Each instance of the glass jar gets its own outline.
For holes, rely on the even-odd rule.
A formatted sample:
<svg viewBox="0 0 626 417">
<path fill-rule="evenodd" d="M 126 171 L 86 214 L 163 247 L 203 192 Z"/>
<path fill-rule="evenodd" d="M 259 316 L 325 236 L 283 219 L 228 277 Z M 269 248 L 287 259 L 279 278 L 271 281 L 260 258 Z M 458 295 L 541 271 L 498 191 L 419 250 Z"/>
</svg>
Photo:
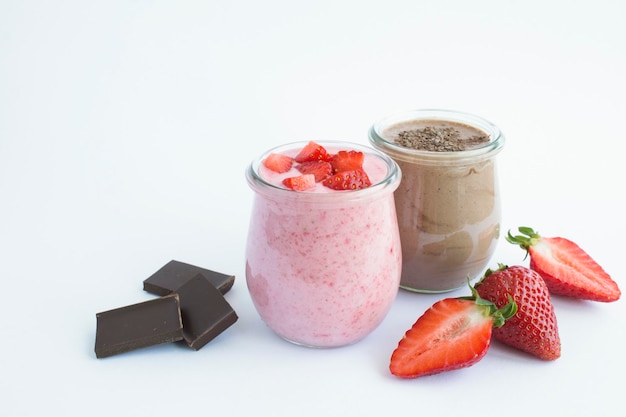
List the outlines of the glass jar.
<svg viewBox="0 0 626 417">
<path fill-rule="evenodd" d="M 403 173 L 402 181 L 395 195 L 396 207 L 402 244 L 403 260 L 401 288 L 419 292 L 443 292 L 455 289 L 467 284 L 468 277 L 473 279 L 486 267 L 495 249 L 500 233 L 501 214 L 499 189 L 495 157 L 502 149 L 505 139 L 498 127 L 481 117 L 456 111 L 428 109 L 411 111 L 387 117 L 377 122 L 369 130 L 369 140 L 372 145 L 390 156 L 397 162 Z M 455 130 L 465 140 L 473 135 L 486 136 L 486 141 L 464 150 L 427 150 L 411 148 L 404 142 L 398 142 L 399 138 L 419 137 L 427 126 L 442 130 L 448 128 Z"/>
<path fill-rule="evenodd" d="M 316 142 L 331 152 L 353 149 L 365 153 L 364 168 L 373 183 L 367 188 L 351 191 L 334 191 L 318 183 L 316 190 L 299 192 L 283 188 L 278 180 L 270 180 L 262 162 L 270 153 L 282 153 L 294 156 L 306 143 L 294 143 L 271 149 L 250 164 L 246 172 L 247 182 L 255 193 L 246 248 L 246 281 L 254 305 L 266 325 L 284 339 L 297 344 L 312 347 L 334 347 L 354 343 L 373 331 L 383 320 L 398 292 L 401 268 L 401 249 L 393 193 L 400 183 L 401 173 L 397 165 L 391 158 L 371 148 L 344 142 Z"/>
</svg>

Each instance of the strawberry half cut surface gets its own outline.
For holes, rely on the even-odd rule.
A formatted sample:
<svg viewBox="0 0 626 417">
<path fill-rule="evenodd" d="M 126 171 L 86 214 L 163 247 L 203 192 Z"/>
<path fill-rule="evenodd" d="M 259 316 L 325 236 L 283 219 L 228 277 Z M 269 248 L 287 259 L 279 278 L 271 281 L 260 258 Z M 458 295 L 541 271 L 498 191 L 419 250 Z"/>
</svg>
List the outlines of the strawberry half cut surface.
<svg viewBox="0 0 626 417">
<path fill-rule="evenodd" d="M 514 315 L 516 311 L 516 304 L 512 302 L 502 309 L 497 309 L 494 304 L 475 296 L 478 298 L 446 298 L 435 303 L 418 319 L 399 342 L 391 357 L 390 364 L 390 371 L 393 375 L 403 378 L 415 378 L 468 367 L 480 361 L 489 350 L 493 326 L 501 326 L 505 320 Z"/>
<path fill-rule="evenodd" d="M 596 261 L 574 242 L 561 237 L 542 237 L 530 227 L 518 227 L 518 231 L 523 234 L 514 236 L 509 230 L 506 238 L 508 242 L 515 244 L 526 250 L 530 258 L 530 268 L 538 272 L 545 281 L 549 290 L 552 294 L 600 302 L 612 302 L 618 300 L 621 296 L 621 292 L 617 284 L 611 277 Z"/>
<path fill-rule="evenodd" d="M 296 162 L 300 163 L 319 160 L 328 161 L 331 157 L 328 153 L 326 149 L 322 146 L 312 141 L 309 141 L 296 156 L 295 158 L 294 158 Z"/>
<path fill-rule="evenodd" d="M 512 298 L 517 306 L 517 313 L 505 322 L 503 326 L 493 329 L 493 335 L 494 339 L 545 360 L 555 360 L 561 356 L 561 346 L 556 317 L 554 309 L 547 286 L 542 278 L 537 272 L 523 266 L 508 266 L 500 264 L 498 269 L 494 270 L 489 269 L 475 286 L 479 296 L 494 303 L 498 306 L 504 306 Z"/>
</svg>

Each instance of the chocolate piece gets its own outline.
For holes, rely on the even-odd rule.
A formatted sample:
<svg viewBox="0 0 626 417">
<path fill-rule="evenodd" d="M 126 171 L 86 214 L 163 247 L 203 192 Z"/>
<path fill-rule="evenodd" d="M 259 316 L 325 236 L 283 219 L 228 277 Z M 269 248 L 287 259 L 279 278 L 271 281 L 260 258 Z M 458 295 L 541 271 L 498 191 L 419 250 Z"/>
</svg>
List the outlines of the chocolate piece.
<svg viewBox="0 0 626 417">
<path fill-rule="evenodd" d="M 143 289 L 148 292 L 158 295 L 165 295 L 174 292 L 181 286 L 198 274 L 202 274 L 213 286 L 219 289 L 222 294 L 227 293 L 232 287 L 234 283 L 235 277 L 213 271 L 177 261 L 173 260 L 165 265 L 147 279 L 143 281 Z"/>
<path fill-rule="evenodd" d="M 198 274 L 176 290 L 180 299 L 183 327 L 183 336 L 188 345 L 197 351 L 237 321 L 238 317 L 235 312 L 218 289 L 213 286 L 203 275 Z"/>
<path fill-rule="evenodd" d="M 158 344 L 177 341 L 183 338 L 182 320 L 178 293 L 163 297 L 103 312 L 96 314 L 97 324 L 95 350 L 98 359 L 133 350 Z"/>
</svg>

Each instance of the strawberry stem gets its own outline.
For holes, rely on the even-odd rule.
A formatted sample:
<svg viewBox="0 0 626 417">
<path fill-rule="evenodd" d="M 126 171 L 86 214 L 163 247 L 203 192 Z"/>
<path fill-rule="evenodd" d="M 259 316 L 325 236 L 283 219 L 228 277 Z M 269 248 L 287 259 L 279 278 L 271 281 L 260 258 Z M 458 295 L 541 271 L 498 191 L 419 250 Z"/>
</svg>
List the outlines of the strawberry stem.
<svg viewBox="0 0 626 417">
<path fill-rule="evenodd" d="M 476 284 L 478 285 L 488 276 L 494 273 L 495 272 L 501 271 L 507 269 L 509 266 L 505 264 L 499 263 L 498 264 L 498 268 L 494 270 L 490 268 L 487 269 L 484 274 L 480 281 Z"/>
<path fill-rule="evenodd" d="M 471 296 L 459 297 L 461 299 L 472 300 L 479 306 L 483 307 L 486 315 L 492 318 L 493 322 L 493 327 L 502 327 L 506 321 L 512 317 L 517 313 L 518 307 L 512 296 L 508 295 L 508 303 L 501 308 L 498 308 L 495 303 L 480 297 L 475 287 L 471 285 L 469 275 L 467 279 L 472 295 Z M 502 267 L 506 268 L 506 266 L 499 264 Z"/>
<path fill-rule="evenodd" d="M 541 236 L 530 227 L 519 227 L 518 230 L 523 235 L 512 235 L 509 229 L 506 239 L 508 242 L 519 246 L 526 251 L 526 255 L 528 255 L 528 249 L 538 243 L 541 238 Z"/>
</svg>

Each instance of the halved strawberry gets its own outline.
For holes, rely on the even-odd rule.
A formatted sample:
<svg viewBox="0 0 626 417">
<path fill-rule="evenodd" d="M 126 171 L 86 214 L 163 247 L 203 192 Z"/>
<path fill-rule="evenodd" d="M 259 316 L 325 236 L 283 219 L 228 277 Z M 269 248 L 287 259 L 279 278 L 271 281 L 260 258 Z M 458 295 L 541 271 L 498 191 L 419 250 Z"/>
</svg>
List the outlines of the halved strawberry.
<svg viewBox="0 0 626 417">
<path fill-rule="evenodd" d="M 435 303 L 418 319 L 399 342 L 391 357 L 390 364 L 390 373 L 403 378 L 411 378 L 469 367 L 482 359 L 489 349 L 493 327 L 502 325 L 507 318 L 516 313 L 515 304 L 511 303 L 507 308 L 498 310 L 493 303 L 477 298 L 446 298 Z"/>
<path fill-rule="evenodd" d="M 325 161 L 318 160 L 314 161 L 303 162 L 295 167 L 303 174 L 314 174 L 316 183 L 322 181 L 332 174 L 332 167 L 330 163 Z"/>
<path fill-rule="evenodd" d="M 315 178 L 313 174 L 306 174 L 298 176 L 285 178 L 282 182 L 284 186 L 292 190 L 297 191 L 304 191 L 311 188 L 315 187 Z"/>
<path fill-rule="evenodd" d="M 511 243 L 518 245 L 527 251 L 530 256 L 530 268 L 538 272 L 543 278 L 552 294 L 603 302 L 613 302 L 620 298 L 621 292 L 617 284 L 606 271 L 581 248 L 575 243 L 567 239 L 559 237 L 542 237 L 531 228 L 527 227 L 518 227 L 522 235 L 513 236 L 510 231 L 505 239 Z"/>
<path fill-rule="evenodd" d="M 560 357 L 561 351 L 561 346 L 556 317 L 554 309 L 547 286 L 540 275 L 536 272 L 523 266 L 508 266 L 500 264 L 497 270 L 487 270 L 484 276 L 475 286 L 479 296 L 494 303 L 500 308 L 510 302 L 510 297 L 514 300 L 518 308 L 517 313 L 511 318 L 506 321 L 502 327 L 494 329 L 493 336 L 498 341 L 526 352 L 545 360 L 554 360 Z"/>
<path fill-rule="evenodd" d="M 358 169 L 362 168 L 364 157 L 363 152 L 354 150 L 342 150 L 333 155 L 331 161 L 334 173 L 345 171 L 349 171 Z"/>
<path fill-rule="evenodd" d="M 336 190 L 356 190 L 366 188 L 371 185 L 371 181 L 363 169 L 360 168 L 355 170 L 338 172 L 334 174 L 323 181 L 323 185 Z"/>
<path fill-rule="evenodd" d="M 267 168 L 273 171 L 278 173 L 282 173 L 286 172 L 290 170 L 292 166 L 294 161 L 291 157 L 281 154 L 274 153 L 270 153 L 263 162 L 263 165 Z"/>
<path fill-rule="evenodd" d="M 310 161 L 322 160 L 327 161 L 330 157 L 326 149 L 322 146 L 310 140 L 303 148 L 294 158 L 296 162 L 300 163 Z"/>
</svg>

